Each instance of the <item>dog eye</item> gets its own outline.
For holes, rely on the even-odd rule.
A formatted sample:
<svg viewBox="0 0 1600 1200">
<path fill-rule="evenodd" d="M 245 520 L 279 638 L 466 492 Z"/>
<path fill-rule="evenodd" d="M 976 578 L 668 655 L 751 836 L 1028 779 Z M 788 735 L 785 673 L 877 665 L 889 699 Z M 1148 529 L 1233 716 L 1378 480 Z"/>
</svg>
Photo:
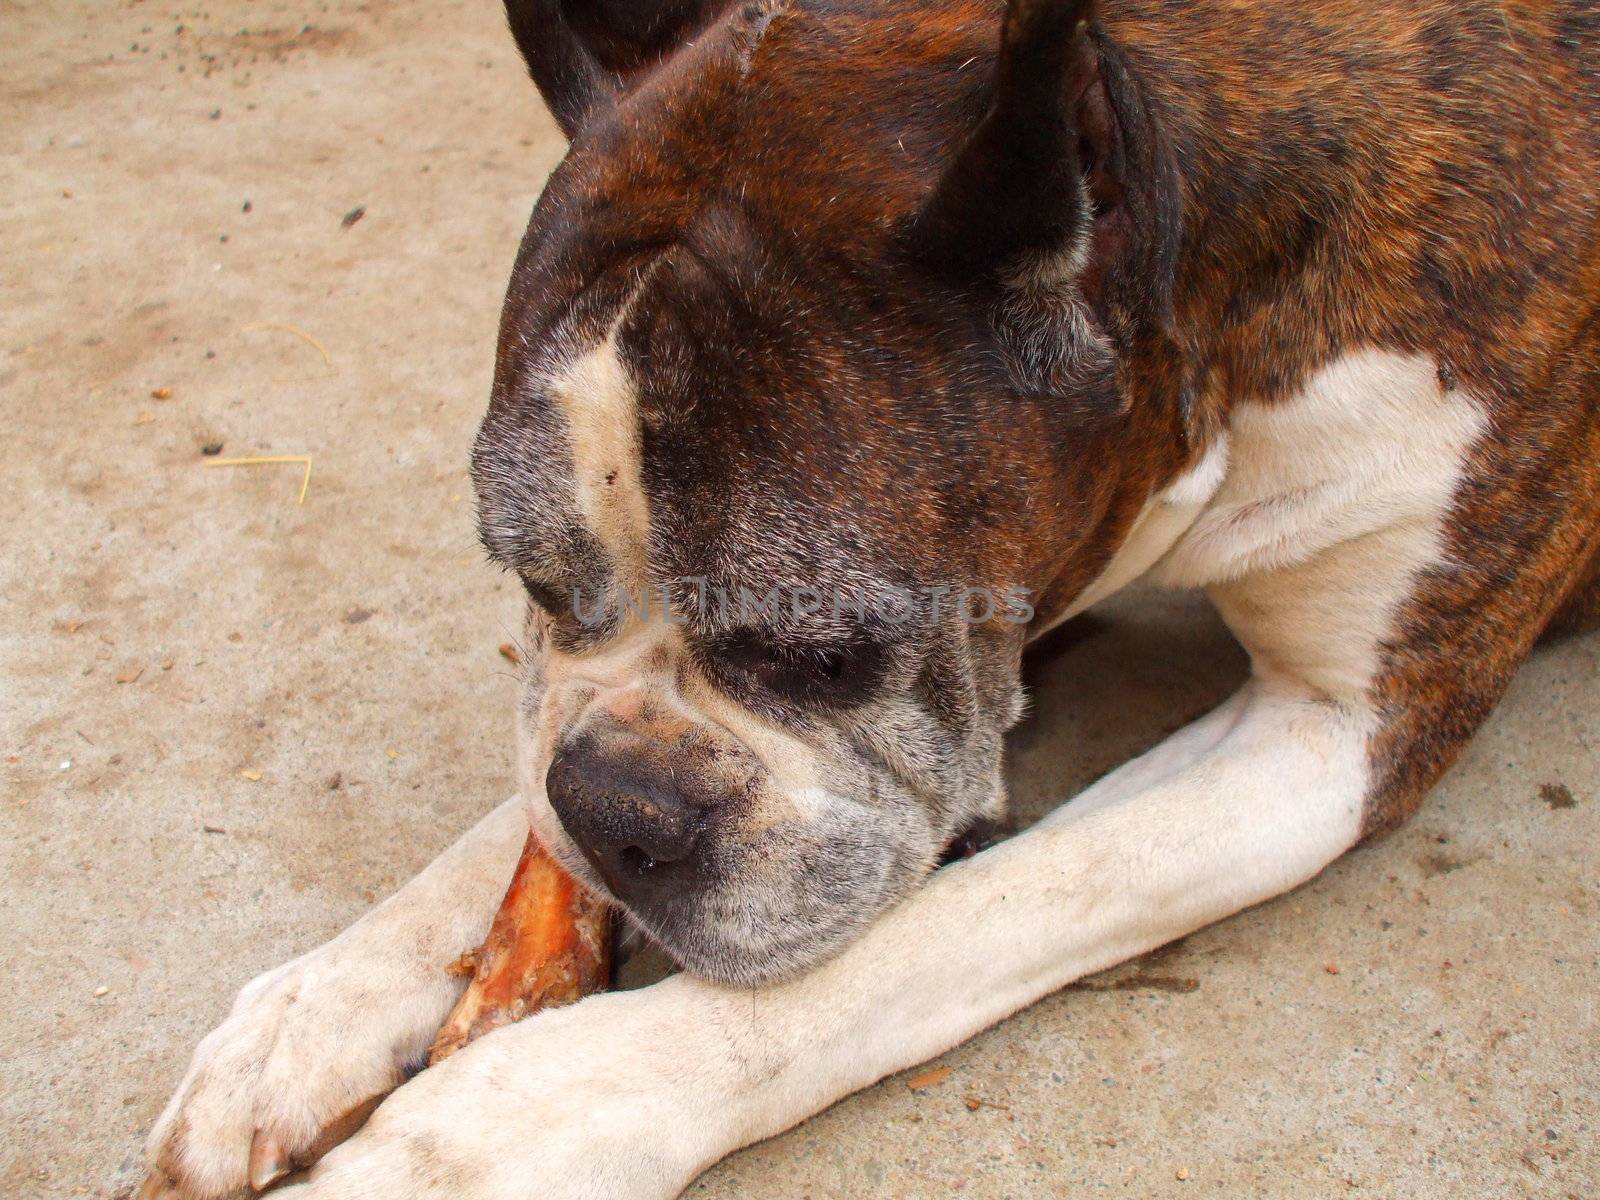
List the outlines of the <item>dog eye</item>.
<svg viewBox="0 0 1600 1200">
<path fill-rule="evenodd" d="M 705 648 L 707 663 L 713 672 L 740 685 L 752 685 L 777 698 L 793 704 L 829 708 L 846 707 L 863 701 L 881 675 L 881 654 L 872 643 L 822 647 L 775 642 L 769 636 L 753 631 L 739 631 L 719 637 Z"/>
<path fill-rule="evenodd" d="M 606 620 L 607 610 L 603 605 L 578 592 L 547 584 L 518 571 L 518 576 L 530 600 L 548 619 L 547 631 L 552 644 L 564 653 L 579 653 L 608 638 L 614 627 Z"/>
<path fill-rule="evenodd" d="M 771 659 L 776 668 L 795 674 L 806 676 L 808 682 L 819 687 L 830 687 L 846 680 L 851 664 L 851 657 L 844 651 L 839 649 L 805 647 L 789 651 L 778 649 L 773 652 Z"/>
<path fill-rule="evenodd" d="M 517 575 L 524 589 L 531 600 L 549 615 L 558 617 L 569 614 L 571 610 L 565 598 L 553 588 L 531 577 L 524 572 L 518 571 Z"/>
</svg>

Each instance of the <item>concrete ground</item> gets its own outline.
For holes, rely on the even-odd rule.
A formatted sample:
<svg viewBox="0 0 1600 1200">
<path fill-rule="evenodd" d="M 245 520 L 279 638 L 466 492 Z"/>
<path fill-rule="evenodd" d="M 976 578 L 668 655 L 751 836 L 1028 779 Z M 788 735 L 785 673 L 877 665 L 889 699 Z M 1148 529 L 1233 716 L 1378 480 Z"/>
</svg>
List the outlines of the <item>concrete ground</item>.
<svg viewBox="0 0 1600 1200">
<path fill-rule="evenodd" d="M 562 145 L 520 70 L 494 2 L 208 0 L 201 12 L 158 0 L 9 0 L 0 7 L 0 384 L 5 419 L 0 802 L 0 1194 L 11 1197 L 111 1196 L 135 1178 L 137 1147 L 191 1051 L 245 979 L 331 935 L 400 883 L 508 789 L 510 681 L 496 650 L 515 625 L 515 590 L 481 562 L 472 530 L 465 452 L 487 393 L 500 290 L 526 213 Z M 1600 1192 L 1596 912 L 1600 797 L 1600 638 L 1540 652 L 1478 742 L 1408 830 L 1337 865 L 1312 886 L 1048 1000 L 943 1058 L 949 1077 L 919 1091 L 894 1078 L 715 1168 L 690 1193 L 703 1199 L 892 1196 L 1594 1196 Z M 1217 702 L 1241 676 L 1241 656 L 1202 606 L 1183 597 L 1131 597 L 1038 669 L 1038 716 L 1016 735 L 1012 781 L 1027 818 Z M 311 455 L 314 467 L 303 506 L 299 465 L 205 468 L 211 442 L 226 456 Z"/>
</svg>

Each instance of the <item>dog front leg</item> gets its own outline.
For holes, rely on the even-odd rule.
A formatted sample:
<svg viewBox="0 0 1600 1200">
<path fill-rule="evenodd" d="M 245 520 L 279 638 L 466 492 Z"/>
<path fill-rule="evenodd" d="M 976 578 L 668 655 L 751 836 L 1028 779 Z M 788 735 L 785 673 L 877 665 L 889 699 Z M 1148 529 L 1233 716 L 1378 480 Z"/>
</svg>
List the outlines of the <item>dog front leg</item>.
<svg viewBox="0 0 1600 1200">
<path fill-rule="evenodd" d="M 178 1088 L 150 1134 L 146 1151 L 151 1172 L 142 1195 L 199 1200 L 235 1195 L 248 1183 L 263 1184 L 295 1165 L 304 1165 L 366 1115 L 364 1110 L 422 1063 L 429 1043 L 465 984 L 445 968 L 484 936 L 528 832 L 525 806 L 516 796 L 490 813 L 409 883 L 330 942 L 246 984 L 225 1021 L 200 1043 Z"/>
<path fill-rule="evenodd" d="M 596 997 L 492 1033 L 396 1092 L 363 1133 L 324 1160 L 293 1200 L 341 1200 L 380 1195 L 394 1199 L 509 1200 L 516 1196 L 670 1198 L 720 1156 L 783 1130 L 850 1092 L 941 1052 L 1072 980 L 1138 954 L 1308 880 L 1356 840 L 1368 773 L 1366 753 L 1371 721 L 1363 712 L 1257 683 L 1127 778 L 1147 781 L 1080 817 L 1068 810 L 1019 837 L 941 872 L 828 965 L 787 985 L 742 992 L 679 976 L 640 991 Z"/>
<path fill-rule="evenodd" d="M 744 1058 L 770 1069 L 728 1107 L 740 1117 L 720 1152 L 775 1133 L 841 1096 L 939 1053 L 1078 978 L 1114 965 L 1306 882 L 1357 841 L 1369 775 L 1367 752 L 1374 721 L 1361 711 L 1252 682 L 1233 700 L 1087 793 L 1088 813 L 1070 803 L 1021 836 L 943 871 L 836 961 L 787 987 L 729 1002 L 746 1009 Z"/>
</svg>

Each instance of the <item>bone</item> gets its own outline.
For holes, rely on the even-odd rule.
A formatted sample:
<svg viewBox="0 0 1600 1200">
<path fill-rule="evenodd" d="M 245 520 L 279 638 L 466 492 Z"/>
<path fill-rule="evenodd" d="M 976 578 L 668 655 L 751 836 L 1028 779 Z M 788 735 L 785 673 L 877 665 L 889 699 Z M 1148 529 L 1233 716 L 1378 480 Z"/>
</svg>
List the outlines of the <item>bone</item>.
<svg viewBox="0 0 1600 1200">
<path fill-rule="evenodd" d="M 430 1047 L 429 1066 L 437 1064 L 477 1037 L 544 1009 L 571 1003 L 610 984 L 612 947 L 609 906 L 588 893 L 549 854 L 531 832 L 506 894 L 483 945 L 459 961 L 451 970 L 472 973 L 472 981 Z"/>
</svg>

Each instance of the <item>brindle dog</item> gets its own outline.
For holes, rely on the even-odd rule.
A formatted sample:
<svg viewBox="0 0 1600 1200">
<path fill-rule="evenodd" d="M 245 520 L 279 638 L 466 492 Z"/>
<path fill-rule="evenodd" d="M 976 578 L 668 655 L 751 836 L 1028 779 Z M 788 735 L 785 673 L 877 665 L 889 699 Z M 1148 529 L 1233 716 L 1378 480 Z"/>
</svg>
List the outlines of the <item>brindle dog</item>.
<svg viewBox="0 0 1600 1200">
<path fill-rule="evenodd" d="M 521 793 L 338 941 L 252 983 L 200 1051 L 152 1138 L 150 1195 L 207 1200 L 262 1186 L 315 1157 L 340 1113 L 403 1082 L 456 994 L 443 966 L 481 936 L 528 826 L 687 968 L 655 987 L 594 998 L 499 1031 L 408 1083 L 292 1190 L 296 1200 L 671 1196 L 720 1156 L 952 1045 L 1056 988 L 1305 882 L 1348 848 L 1403 821 L 1477 728 L 1540 635 L 1600 613 L 1600 10 L 1585 0 L 1105 0 L 773 0 L 511 0 L 510 23 L 535 80 L 573 143 L 537 205 L 508 289 L 492 401 L 474 459 L 486 547 L 527 585 L 533 657 L 520 710 Z M 948 842 L 1003 811 L 1002 736 L 1024 707 L 1018 664 L 1026 642 L 1138 577 L 1206 590 L 1252 657 L 1253 677 L 1233 699 L 1010 841 L 935 873 Z M 730 606 L 715 599 L 778 589 L 779 604 Z"/>
</svg>

